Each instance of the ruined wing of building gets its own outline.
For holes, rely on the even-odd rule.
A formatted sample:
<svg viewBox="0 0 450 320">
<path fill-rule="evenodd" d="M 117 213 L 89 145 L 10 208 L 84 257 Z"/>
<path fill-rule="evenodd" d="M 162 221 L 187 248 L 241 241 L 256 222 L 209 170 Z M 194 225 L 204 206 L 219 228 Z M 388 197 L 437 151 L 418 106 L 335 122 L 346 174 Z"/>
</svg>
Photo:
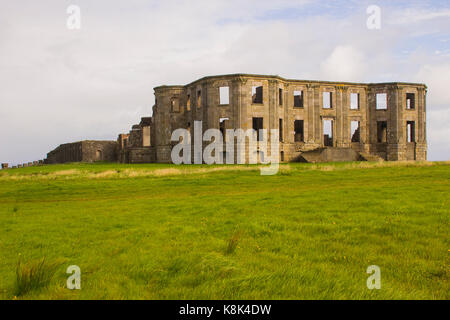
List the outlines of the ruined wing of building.
<svg viewBox="0 0 450 320">
<path fill-rule="evenodd" d="M 373 160 L 427 160 L 426 121 L 426 99 L 427 87 L 423 84 L 398 82 L 374 84 L 284 79 L 278 76 L 234 74 L 205 77 L 186 85 L 159 86 L 155 88 L 155 101 L 152 117 L 142 118 L 140 123 L 133 126 L 129 134 L 120 134 L 117 141 L 102 142 L 88 141 L 62 145 L 48 154 L 47 163 L 86 161 L 116 161 L 124 163 L 170 163 L 172 146 L 171 133 L 178 128 L 192 129 L 195 121 L 202 121 L 203 132 L 210 128 L 223 129 L 276 129 L 279 133 L 281 162 L 301 161 L 311 162 Z"/>
</svg>

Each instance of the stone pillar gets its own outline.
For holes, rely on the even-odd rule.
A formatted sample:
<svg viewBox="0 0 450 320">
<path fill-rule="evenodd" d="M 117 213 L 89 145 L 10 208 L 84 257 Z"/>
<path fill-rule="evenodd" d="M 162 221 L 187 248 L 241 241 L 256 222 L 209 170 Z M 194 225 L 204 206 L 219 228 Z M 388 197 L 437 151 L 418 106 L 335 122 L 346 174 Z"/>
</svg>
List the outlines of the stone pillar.
<svg viewBox="0 0 450 320">
<path fill-rule="evenodd" d="M 342 147 L 346 148 L 351 146 L 351 137 L 349 137 L 349 130 L 350 132 L 349 126 L 348 111 L 349 107 L 348 98 L 348 87 L 344 86 L 340 86 L 336 88 L 336 135 L 337 147 Z"/>
<path fill-rule="evenodd" d="M 388 109 L 387 111 L 389 115 L 388 124 L 388 135 L 387 139 L 388 143 L 387 150 L 387 160 L 392 161 L 406 160 L 406 125 L 404 119 L 404 115 L 402 103 L 402 90 L 397 86 L 392 86 L 387 89 L 388 105 Z"/>
<path fill-rule="evenodd" d="M 320 100 L 321 94 L 319 85 L 312 85 L 313 95 L 311 106 L 313 109 L 313 117 L 310 119 L 313 124 L 314 136 L 313 134 L 314 139 L 314 143 L 319 144 L 317 145 L 322 145 L 322 142 L 323 138 L 321 130 L 322 130 L 321 117 L 321 105 Z"/>
<path fill-rule="evenodd" d="M 416 145 L 415 150 L 416 160 L 420 160 L 423 161 L 427 160 L 427 152 L 426 129 L 426 88 L 419 88 L 417 92 L 418 92 L 417 97 L 417 109 L 418 115 L 416 125 L 416 130 L 417 134 Z"/>
<path fill-rule="evenodd" d="M 279 122 L 277 96 L 278 98 L 278 81 L 274 80 L 269 80 L 268 93 L 268 114 L 269 112 L 267 130 L 268 142 L 270 142 L 271 140 L 270 132 L 271 134 L 271 129 L 279 129 Z"/>
</svg>

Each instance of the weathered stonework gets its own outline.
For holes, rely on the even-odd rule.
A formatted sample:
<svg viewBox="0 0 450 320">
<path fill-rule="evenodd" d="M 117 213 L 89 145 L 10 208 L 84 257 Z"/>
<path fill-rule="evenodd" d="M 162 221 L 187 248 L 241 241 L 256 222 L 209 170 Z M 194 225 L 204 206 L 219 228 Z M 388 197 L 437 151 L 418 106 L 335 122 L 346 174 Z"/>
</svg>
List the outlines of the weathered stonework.
<svg viewBox="0 0 450 320">
<path fill-rule="evenodd" d="M 152 141 L 151 146 L 156 152 L 156 162 L 170 163 L 170 150 L 173 145 L 170 140 L 172 131 L 179 128 L 192 129 L 194 121 L 203 121 L 203 132 L 211 128 L 221 129 L 220 119 L 227 119 L 222 126 L 228 128 L 252 129 L 256 118 L 262 118 L 262 127 L 267 130 L 276 129 L 281 133 L 280 152 L 280 161 L 305 161 L 304 155 L 309 151 L 324 148 L 352 149 L 361 155 L 360 159 L 409 160 L 426 160 L 427 147 L 426 136 L 426 88 L 425 84 L 403 83 L 390 83 L 374 84 L 297 80 L 286 79 L 276 76 L 235 74 L 230 75 L 205 77 L 184 86 L 164 86 L 156 87 L 151 130 Z M 229 87 L 229 101 L 225 104 L 220 104 L 220 87 Z M 377 94 L 386 94 L 387 109 L 377 108 Z M 332 138 L 324 133 L 324 120 L 331 120 Z M 334 161 L 333 155 L 345 155 L 342 151 L 328 152 L 323 161 Z M 359 127 L 352 133 L 351 121 Z M 411 125 L 408 141 L 407 122 Z M 347 152 L 351 160 L 355 155 Z M 261 87 L 254 90 L 252 95 L 252 87 Z"/>
<path fill-rule="evenodd" d="M 117 161 L 117 143 L 114 141 L 97 141 L 88 140 L 71 143 L 63 144 L 47 154 L 47 158 L 44 163 L 51 164 L 73 162 L 89 162 L 102 161 L 113 162 Z"/>
<path fill-rule="evenodd" d="M 382 83 L 374 84 L 284 79 L 278 76 L 232 74 L 228 75 L 205 77 L 183 86 L 176 85 L 156 87 L 152 117 L 145 117 L 126 134 L 120 134 L 116 142 L 85 141 L 62 145 L 48 154 L 47 163 L 57 163 L 83 161 L 90 162 L 100 160 L 127 163 L 171 163 L 171 151 L 176 142 L 171 141 L 172 132 L 180 128 L 189 129 L 193 140 L 194 121 L 202 121 L 202 133 L 211 128 L 219 129 L 224 133 L 229 129 L 255 129 L 278 130 L 280 137 L 280 162 L 299 161 L 311 162 L 332 161 L 378 160 L 427 160 L 426 121 L 426 85 L 413 83 Z M 245 161 L 249 159 L 249 146 L 245 145 Z M 203 142 L 203 148 L 209 143 Z"/>
<path fill-rule="evenodd" d="M 118 161 L 124 163 L 148 163 L 155 162 L 155 154 L 154 149 L 151 145 L 151 133 L 152 117 L 146 117 L 141 119 L 141 122 L 137 125 L 133 125 L 129 134 L 119 134 L 117 142 L 119 151 L 118 154 Z"/>
</svg>

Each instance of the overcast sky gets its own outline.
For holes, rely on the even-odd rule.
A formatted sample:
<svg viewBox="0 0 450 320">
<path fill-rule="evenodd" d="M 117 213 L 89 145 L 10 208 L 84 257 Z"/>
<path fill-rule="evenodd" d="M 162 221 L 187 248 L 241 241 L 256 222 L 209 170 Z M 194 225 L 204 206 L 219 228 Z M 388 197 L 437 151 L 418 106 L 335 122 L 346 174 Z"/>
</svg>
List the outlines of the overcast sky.
<svg viewBox="0 0 450 320">
<path fill-rule="evenodd" d="M 207 75 L 238 73 L 277 74 L 285 78 L 366 82 L 404 81 L 426 83 L 428 87 L 428 128 L 429 160 L 450 160 L 450 1 L 370 1 L 244 0 L 184 0 L 180 1 L 108 0 L 39 1 L 0 0 L 0 162 L 21 163 L 45 158 L 46 153 L 63 143 L 87 139 L 115 140 L 119 133 L 126 132 L 144 116 L 149 116 L 154 102 L 153 87 L 165 84 L 185 84 Z M 374 4 L 381 8 L 381 28 L 370 30 L 367 26 L 367 7 Z M 81 10 L 81 29 L 67 29 L 68 5 L 77 5 Z"/>
</svg>

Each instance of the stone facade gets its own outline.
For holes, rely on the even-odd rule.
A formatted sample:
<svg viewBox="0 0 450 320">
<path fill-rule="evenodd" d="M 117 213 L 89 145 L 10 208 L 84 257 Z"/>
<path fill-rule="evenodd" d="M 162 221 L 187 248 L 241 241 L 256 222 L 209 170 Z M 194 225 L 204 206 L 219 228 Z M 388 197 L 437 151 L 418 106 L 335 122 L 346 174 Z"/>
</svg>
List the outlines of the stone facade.
<svg viewBox="0 0 450 320">
<path fill-rule="evenodd" d="M 139 124 L 133 125 L 129 134 L 119 134 L 117 141 L 86 141 L 64 144 L 48 154 L 47 163 L 107 161 L 116 161 L 124 163 L 171 163 L 171 149 L 177 142 L 171 141 L 172 132 L 180 128 L 189 129 L 193 141 L 194 121 L 202 121 L 202 134 L 209 129 L 214 128 L 226 133 L 226 129 L 266 129 L 269 133 L 273 128 L 279 132 L 280 145 L 279 158 L 281 162 L 300 161 L 308 162 L 374 160 L 427 160 L 426 119 L 426 99 L 427 87 L 423 84 L 398 82 L 374 84 L 284 79 L 278 76 L 232 74 L 205 77 L 186 85 L 161 86 L 154 88 L 155 100 L 152 117 L 142 118 Z M 248 145 L 244 145 L 245 161 L 249 160 Z M 203 142 L 203 148 L 209 143 Z M 194 148 L 191 153 L 194 159 Z"/>
<path fill-rule="evenodd" d="M 373 84 L 338 82 L 295 80 L 285 79 L 278 76 L 235 74 L 230 75 L 205 77 L 184 86 L 156 86 L 151 129 L 151 146 L 154 150 L 156 162 L 169 163 L 171 149 L 174 143 L 170 141 L 171 133 L 176 129 L 181 128 L 192 129 L 194 121 L 203 121 L 203 132 L 210 128 L 254 129 L 261 127 L 268 130 L 277 129 L 280 134 L 280 161 L 304 161 L 303 154 L 323 148 L 351 149 L 360 154 L 362 159 L 379 158 L 386 160 L 426 160 L 427 154 L 426 129 L 426 93 L 427 87 L 423 84 L 407 83 L 389 83 Z M 325 161 L 333 161 L 332 154 L 346 154 L 342 152 L 328 152 Z"/>
<path fill-rule="evenodd" d="M 151 145 L 151 133 L 152 117 L 141 118 L 141 122 L 137 125 L 133 125 L 129 134 L 119 134 L 117 141 L 119 150 L 118 155 L 118 161 L 124 163 L 148 163 L 155 162 L 155 154 L 154 149 Z"/>
<path fill-rule="evenodd" d="M 45 163 L 50 164 L 73 162 L 91 162 L 100 161 L 113 162 L 117 161 L 117 143 L 114 141 L 97 141 L 87 140 L 71 143 L 63 144 L 59 146 L 54 150 L 48 153 Z"/>
</svg>

